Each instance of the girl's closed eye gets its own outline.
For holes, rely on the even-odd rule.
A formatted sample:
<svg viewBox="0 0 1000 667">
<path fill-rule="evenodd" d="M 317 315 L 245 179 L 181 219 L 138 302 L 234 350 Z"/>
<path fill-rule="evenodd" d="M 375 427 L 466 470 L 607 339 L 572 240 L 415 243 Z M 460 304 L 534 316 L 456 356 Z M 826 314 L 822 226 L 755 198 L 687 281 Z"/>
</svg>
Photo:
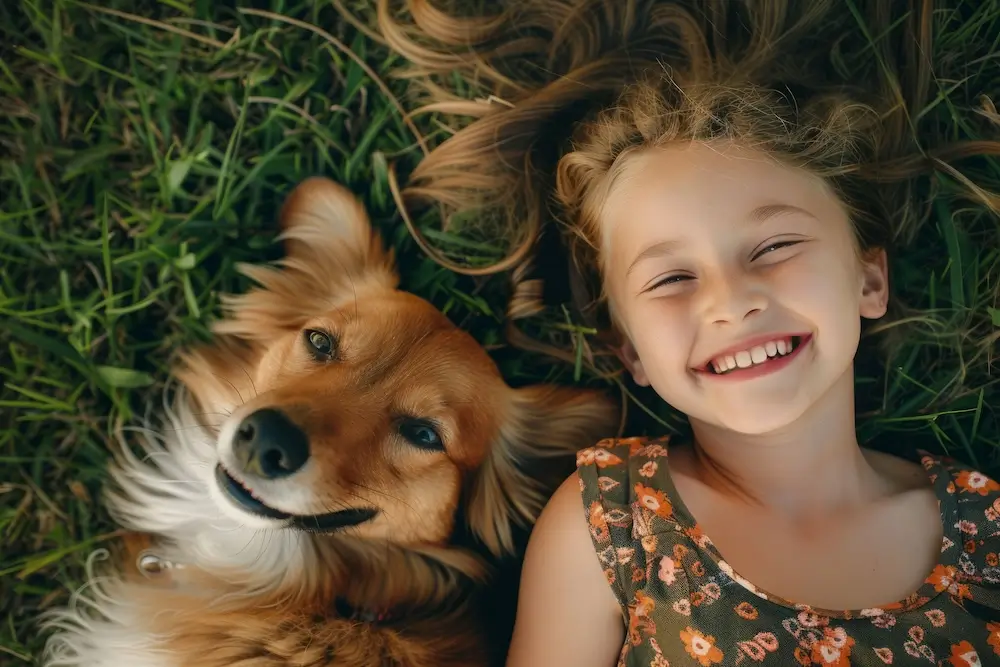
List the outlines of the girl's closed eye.
<svg viewBox="0 0 1000 667">
<path fill-rule="evenodd" d="M 786 240 L 769 241 L 764 244 L 754 251 L 751 257 L 751 261 L 755 261 L 763 256 L 774 253 L 778 251 L 796 246 L 804 242 L 802 239 L 784 239 Z"/>
<path fill-rule="evenodd" d="M 642 289 L 641 293 L 647 293 L 665 287 L 675 286 L 683 282 L 689 281 L 694 279 L 692 275 L 675 273 L 658 277 L 649 283 Z"/>
</svg>

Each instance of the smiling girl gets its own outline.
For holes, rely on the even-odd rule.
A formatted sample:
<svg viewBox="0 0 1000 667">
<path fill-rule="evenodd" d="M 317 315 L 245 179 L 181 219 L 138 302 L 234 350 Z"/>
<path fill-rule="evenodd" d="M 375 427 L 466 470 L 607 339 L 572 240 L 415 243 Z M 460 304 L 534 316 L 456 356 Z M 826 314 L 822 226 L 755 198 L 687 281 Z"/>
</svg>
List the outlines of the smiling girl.
<svg viewBox="0 0 1000 667">
<path fill-rule="evenodd" d="M 412 7 L 421 29 L 454 47 L 436 52 L 381 14 L 389 42 L 428 71 L 467 70 L 507 91 L 508 107 L 477 111 L 482 117 L 429 155 L 413 176 L 413 193 L 454 204 L 507 206 L 511 219 L 537 226 L 549 210 L 539 156 L 555 154 L 554 200 L 583 265 L 596 271 L 619 358 L 633 378 L 688 418 L 692 436 L 684 442 L 658 437 L 608 439 L 580 451 L 577 471 L 558 489 L 534 530 L 526 556 L 509 667 L 733 665 L 752 662 L 777 665 L 1000 664 L 1000 483 L 965 465 L 929 454 L 905 459 L 861 447 L 855 429 L 854 364 L 864 322 L 882 319 L 890 305 L 887 247 L 917 226 L 909 177 L 923 167 L 947 167 L 946 156 L 1000 152 L 995 142 L 945 147 L 922 161 L 905 155 L 912 148 L 891 82 L 866 93 L 823 79 L 817 37 L 836 34 L 830 3 L 676 3 L 622 2 L 511 2 L 508 13 L 489 20 L 453 19 L 418 1 Z M 549 71 L 569 72 L 542 83 L 523 63 L 542 53 Z M 922 71 L 911 87 L 917 97 L 928 94 Z M 997 196 L 972 188 L 996 214 Z M 928 13 L 909 19 L 918 31 L 931 20 Z M 890 19 L 876 2 L 874 28 Z M 558 129 L 573 126 L 572 140 L 560 143 Z M 471 112 L 468 102 L 436 107 Z M 482 44 L 471 56 L 460 46 Z"/>
</svg>

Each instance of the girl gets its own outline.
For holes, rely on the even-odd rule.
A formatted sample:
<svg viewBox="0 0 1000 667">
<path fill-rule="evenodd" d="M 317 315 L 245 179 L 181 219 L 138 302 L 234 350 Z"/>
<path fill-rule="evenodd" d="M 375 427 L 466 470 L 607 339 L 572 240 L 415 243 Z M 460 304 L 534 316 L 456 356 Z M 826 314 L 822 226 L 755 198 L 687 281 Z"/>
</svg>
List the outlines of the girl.
<svg viewBox="0 0 1000 667">
<path fill-rule="evenodd" d="M 413 173 L 411 193 L 462 208 L 493 207 L 533 237 L 550 211 L 546 188 L 554 192 L 557 214 L 577 242 L 582 267 L 596 269 L 616 353 L 632 378 L 688 417 L 692 436 L 676 443 L 665 437 L 608 439 L 580 451 L 577 470 L 555 494 L 530 537 L 508 667 L 722 665 L 758 662 L 777 665 L 1000 664 L 1000 484 L 968 466 L 925 454 L 912 461 L 862 448 L 855 431 L 854 363 L 864 321 L 880 320 L 890 307 L 887 247 L 914 235 L 921 218 L 911 205 L 915 174 L 928 163 L 948 169 L 948 157 L 1000 152 L 995 142 L 945 147 L 922 159 L 908 157 L 915 148 L 900 93 L 918 108 L 926 101 L 929 73 L 925 63 L 903 83 L 885 76 L 867 91 L 847 88 L 821 58 L 850 28 L 850 12 L 834 13 L 837 3 L 672 3 L 666 2 L 513 2 L 505 14 L 482 21 L 452 18 L 416 1 L 412 6 L 419 32 L 392 21 L 384 1 L 380 7 L 383 30 L 391 45 L 415 62 L 440 100 L 433 108 L 483 116 L 432 152 Z M 501 90 L 502 109 L 478 108 L 444 94 L 434 74 L 455 68 Z M 931 3 L 905 20 L 913 31 L 901 43 L 870 44 L 884 76 L 894 53 L 919 54 L 912 42 L 928 47 Z M 893 19 L 875 2 L 870 32 L 888 36 Z M 969 190 L 996 213 L 998 197 L 972 185 Z M 553 183 L 539 167 L 555 163 Z M 438 50 L 428 47 L 428 34 L 444 43 Z M 575 126 L 570 142 L 558 130 Z M 480 44 L 470 55 L 459 47 Z"/>
</svg>

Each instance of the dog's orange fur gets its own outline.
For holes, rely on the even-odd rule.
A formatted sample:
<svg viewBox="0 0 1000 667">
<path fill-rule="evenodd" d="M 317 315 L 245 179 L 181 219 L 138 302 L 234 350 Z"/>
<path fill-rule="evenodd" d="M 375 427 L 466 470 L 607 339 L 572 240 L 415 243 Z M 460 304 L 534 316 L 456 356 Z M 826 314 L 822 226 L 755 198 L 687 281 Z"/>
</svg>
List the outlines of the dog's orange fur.
<svg viewBox="0 0 1000 667">
<path fill-rule="evenodd" d="M 544 385 L 512 389 L 482 347 L 425 300 L 399 290 L 393 260 L 370 225 L 363 207 L 348 191 L 326 179 L 310 179 L 294 189 L 281 214 L 287 256 L 278 267 L 243 267 L 259 286 L 226 302 L 226 317 L 216 325 L 213 342 L 184 354 L 176 375 L 193 398 L 202 427 L 224 450 L 227 432 L 254 409 L 280 407 L 309 437 L 311 462 L 292 478 L 257 489 L 266 503 L 288 512 L 319 513 L 360 506 L 378 508 L 378 515 L 369 522 L 331 534 L 302 533 L 298 544 L 310 554 L 307 566 L 271 576 L 263 586 L 259 572 L 184 564 L 148 581 L 134 575 L 118 580 L 103 592 L 112 598 L 127 598 L 149 636 L 156 634 L 171 666 L 226 667 L 340 667 L 485 665 L 487 650 L 478 607 L 485 559 L 454 542 L 466 526 L 492 557 L 515 553 L 514 528 L 531 524 L 562 474 L 572 469 L 574 451 L 610 434 L 616 425 L 616 409 L 598 392 Z M 427 451 L 410 445 L 395 430 L 401 414 L 432 420 L 438 425 L 446 451 Z M 302 332 L 313 328 L 330 332 L 337 347 L 333 360 L 317 361 L 307 350 Z M 341 617 L 333 603 L 338 597 L 361 609 L 390 609 L 393 617 L 371 624 Z M 532 463 L 554 458 L 566 465 L 548 482 L 534 476 Z M 129 494 L 118 492 L 114 504 L 127 507 Z M 183 545 L 171 547 L 171 555 L 184 554 Z M 293 493 L 299 506 L 287 509 Z"/>
</svg>

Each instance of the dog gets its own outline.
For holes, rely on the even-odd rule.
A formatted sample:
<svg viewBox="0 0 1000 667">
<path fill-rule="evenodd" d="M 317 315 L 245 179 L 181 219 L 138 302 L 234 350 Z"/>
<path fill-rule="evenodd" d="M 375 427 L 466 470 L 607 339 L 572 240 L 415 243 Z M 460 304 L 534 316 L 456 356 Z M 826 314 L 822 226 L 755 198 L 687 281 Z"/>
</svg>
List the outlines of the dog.
<svg viewBox="0 0 1000 667">
<path fill-rule="evenodd" d="M 227 297 L 209 343 L 183 351 L 173 373 L 179 389 L 163 402 L 162 426 L 141 429 L 143 457 L 123 446 L 112 462 L 105 499 L 110 514 L 128 535 L 100 574 L 93 559 L 88 566 L 89 583 L 67 605 L 46 613 L 44 667 L 438 667 L 486 665 L 506 648 L 490 644 L 486 595 L 494 562 L 517 553 L 516 530 L 528 530 L 558 482 L 533 475 L 532 463 L 565 462 L 571 472 L 575 452 L 614 430 L 619 412 L 601 391 L 546 384 L 511 388 L 484 348 L 427 301 L 401 289 L 392 251 L 385 248 L 362 203 L 342 185 L 317 176 L 295 186 L 279 213 L 285 257 L 275 264 L 240 267 L 256 285 L 241 295 Z"/>
</svg>

